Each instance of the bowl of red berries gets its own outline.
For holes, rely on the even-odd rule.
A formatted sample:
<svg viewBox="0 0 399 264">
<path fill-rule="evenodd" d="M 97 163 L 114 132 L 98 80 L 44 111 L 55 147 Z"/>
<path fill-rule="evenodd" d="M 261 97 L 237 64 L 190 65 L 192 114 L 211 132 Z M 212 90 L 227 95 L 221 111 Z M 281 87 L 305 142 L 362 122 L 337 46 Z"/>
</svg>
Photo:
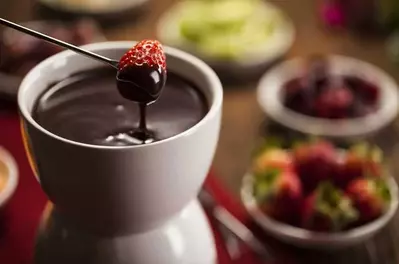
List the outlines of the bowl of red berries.
<svg viewBox="0 0 399 264">
<path fill-rule="evenodd" d="M 298 58 L 284 62 L 267 73 L 261 80 L 258 86 L 258 102 L 268 116 L 277 122 L 289 128 L 302 133 L 326 137 L 343 138 L 362 137 L 378 131 L 396 118 L 398 111 L 398 86 L 390 76 L 378 68 L 366 62 L 357 59 L 335 55 L 313 56 L 309 58 Z"/>
<path fill-rule="evenodd" d="M 359 144 L 345 150 L 336 147 L 326 140 L 315 140 L 298 144 L 290 149 L 271 147 L 263 149 L 255 158 L 249 172 L 244 178 L 241 193 L 242 200 L 246 208 L 253 218 L 265 231 L 278 239 L 296 246 L 323 249 L 339 249 L 356 245 L 370 238 L 385 226 L 394 216 L 398 206 L 398 188 L 395 181 L 386 170 L 381 150 L 374 146 L 367 144 Z"/>
</svg>

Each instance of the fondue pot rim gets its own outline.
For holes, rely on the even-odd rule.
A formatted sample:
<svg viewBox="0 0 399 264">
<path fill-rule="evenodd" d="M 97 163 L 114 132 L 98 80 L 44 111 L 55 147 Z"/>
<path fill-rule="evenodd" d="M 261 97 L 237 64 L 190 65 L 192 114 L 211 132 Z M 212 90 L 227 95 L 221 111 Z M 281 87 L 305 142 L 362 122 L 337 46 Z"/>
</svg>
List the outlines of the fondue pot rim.
<svg viewBox="0 0 399 264">
<path fill-rule="evenodd" d="M 178 60 L 187 62 L 192 65 L 195 69 L 206 77 L 206 81 L 210 87 L 208 92 L 212 95 L 208 99 L 209 109 L 205 116 L 196 124 L 190 128 L 176 135 L 150 144 L 125 146 L 110 146 L 96 145 L 84 143 L 67 139 L 57 135 L 40 126 L 34 119 L 26 101 L 27 91 L 34 88 L 32 84 L 39 79 L 44 70 L 49 68 L 51 65 L 75 56 L 83 56 L 68 50 L 61 52 L 48 58 L 39 64 L 30 71 L 23 80 L 18 93 L 18 104 L 21 115 L 25 121 L 36 129 L 50 137 L 65 143 L 81 147 L 103 150 L 118 150 L 134 149 L 146 147 L 146 148 L 155 146 L 179 139 L 179 138 L 187 136 L 201 128 L 212 119 L 217 117 L 222 106 L 223 96 L 223 90 L 221 82 L 215 72 L 204 62 L 198 58 L 185 52 L 175 48 L 164 46 L 165 53 L 167 57 L 172 57 Z M 127 50 L 134 46 L 137 41 L 113 41 L 96 43 L 83 46 L 83 48 L 96 52 L 115 50 Z M 178 69 L 175 73 L 179 74 Z"/>
</svg>

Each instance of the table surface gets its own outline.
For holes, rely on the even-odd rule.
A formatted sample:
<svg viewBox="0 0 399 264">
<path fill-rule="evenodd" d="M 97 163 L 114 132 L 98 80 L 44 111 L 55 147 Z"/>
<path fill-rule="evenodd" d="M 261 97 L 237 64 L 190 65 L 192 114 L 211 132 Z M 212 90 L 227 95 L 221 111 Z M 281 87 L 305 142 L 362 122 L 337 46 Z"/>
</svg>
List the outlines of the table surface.
<svg viewBox="0 0 399 264">
<path fill-rule="evenodd" d="M 213 166 L 214 170 L 230 190 L 238 196 L 238 192 L 241 179 L 247 168 L 251 157 L 251 152 L 259 137 L 260 125 L 266 120 L 256 101 L 256 81 L 245 85 L 225 86 L 222 127 L 219 143 Z M 302 56 L 317 53 L 323 54 L 332 53 L 353 56 L 372 63 L 382 68 L 393 76 L 399 81 L 399 69 L 388 59 L 382 38 L 372 37 L 364 38 L 345 31 L 329 31 L 325 29 L 318 19 L 316 0 L 303 0 L 299 1 L 273 1 L 284 10 L 293 20 L 297 28 L 297 38 L 287 57 Z M 384 231 L 373 240 L 355 250 L 351 250 L 342 254 L 334 254 L 328 255 L 313 252 L 303 251 L 299 253 L 307 263 L 320 263 L 320 255 L 324 259 L 323 263 L 352 263 L 389 264 L 399 263 L 399 243 L 395 246 L 395 242 L 399 237 L 399 223 L 396 218 L 388 229 Z M 158 18 L 176 0 L 154 0 L 149 4 L 150 11 L 144 14 L 139 21 L 135 21 L 114 25 L 109 25 L 104 30 L 108 40 L 128 40 L 148 38 L 155 38 L 155 29 Z M 26 21 L 37 17 L 34 11 L 35 1 L 31 0 L 15 0 L 11 1 L 0 1 L 0 17 L 11 19 L 15 21 Z M 388 142 L 391 160 L 399 156 L 399 149 L 396 145 L 394 131 L 399 128 L 399 122 L 395 122 L 390 133 L 385 138 L 384 143 Z M 395 171 L 399 171 L 399 165 L 392 162 Z"/>
</svg>

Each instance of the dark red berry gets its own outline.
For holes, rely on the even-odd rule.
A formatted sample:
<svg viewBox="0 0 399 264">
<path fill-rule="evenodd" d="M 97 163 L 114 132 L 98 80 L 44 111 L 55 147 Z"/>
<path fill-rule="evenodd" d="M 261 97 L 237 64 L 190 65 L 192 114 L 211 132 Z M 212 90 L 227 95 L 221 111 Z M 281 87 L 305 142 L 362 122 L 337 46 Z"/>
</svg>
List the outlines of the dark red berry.
<svg viewBox="0 0 399 264">
<path fill-rule="evenodd" d="M 365 178 L 363 179 L 357 179 L 351 182 L 348 187 L 347 192 L 349 196 L 353 201 L 356 207 L 360 214 L 360 219 L 361 223 L 365 223 L 373 220 L 377 218 L 383 214 L 386 210 L 389 204 L 391 198 L 390 194 L 389 189 L 384 179 L 371 178 L 367 179 Z"/>
<path fill-rule="evenodd" d="M 313 143 L 305 144 L 299 146 L 294 149 L 294 160 L 296 169 L 303 184 L 304 190 L 308 193 L 312 192 L 318 185 L 321 182 L 329 180 L 333 177 L 337 169 L 338 165 L 337 152 L 333 145 L 328 142 L 324 141 L 321 141 Z"/>
<path fill-rule="evenodd" d="M 320 94 L 316 100 L 315 108 L 317 116 L 327 118 L 345 118 L 349 116 L 351 106 L 353 103 L 354 97 L 352 92 L 348 88 L 344 87 L 338 88 L 330 88 Z"/>
</svg>

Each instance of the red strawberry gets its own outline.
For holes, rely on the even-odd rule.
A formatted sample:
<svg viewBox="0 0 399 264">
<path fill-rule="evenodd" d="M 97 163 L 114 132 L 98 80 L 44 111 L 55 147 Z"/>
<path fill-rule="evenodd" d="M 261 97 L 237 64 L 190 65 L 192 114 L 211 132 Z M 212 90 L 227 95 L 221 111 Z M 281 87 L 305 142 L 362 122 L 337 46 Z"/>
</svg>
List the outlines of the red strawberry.
<svg viewBox="0 0 399 264">
<path fill-rule="evenodd" d="M 347 152 L 341 165 L 339 171 L 335 177 L 335 182 L 341 187 L 345 188 L 349 182 L 357 178 L 369 176 L 378 177 L 384 175 L 382 161 L 383 157 L 382 152 L 378 147 L 373 147 L 367 144 L 360 144 L 353 147 Z"/>
<path fill-rule="evenodd" d="M 320 184 L 316 190 L 306 199 L 303 205 L 301 217 L 301 226 L 306 229 L 320 232 L 337 231 L 343 230 L 346 227 L 357 220 L 358 214 L 351 201 L 345 194 L 331 184 L 331 183 L 326 182 Z"/>
<path fill-rule="evenodd" d="M 337 159 L 337 155 L 336 151 L 334 147 L 331 143 L 324 141 L 318 141 L 318 142 L 306 144 L 300 146 L 294 149 L 294 160 L 296 169 L 303 184 L 304 190 L 308 193 L 313 191 L 316 186 L 321 182 L 332 178 L 337 169 L 338 165 Z"/>
<path fill-rule="evenodd" d="M 300 204 L 302 197 L 302 189 L 300 180 L 294 172 L 290 170 L 276 169 L 266 169 L 261 173 L 257 173 L 255 177 L 254 194 L 261 208 L 264 212 L 277 220 L 293 224 L 297 221 L 295 221 L 299 214 Z"/>
<path fill-rule="evenodd" d="M 253 166 L 253 170 L 255 173 L 265 171 L 263 170 L 270 169 L 280 169 L 284 170 L 286 169 L 293 170 L 293 159 L 291 154 L 281 149 L 270 149 L 264 152 L 256 158 Z"/>
<path fill-rule="evenodd" d="M 118 84 L 118 88 L 122 96 L 130 100 L 145 103 L 154 102 L 160 95 L 161 91 L 165 84 L 166 80 L 166 58 L 161 44 L 155 40 L 144 40 L 138 43 L 121 58 L 118 67 L 119 71 L 117 76 Z"/>
<path fill-rule="evenodd" d="M 315 108 L 317 116 L 325 118 L 344 118 L 350 116 L 351 105 L 353 104 L 354 98 L 353 94 L 352 94 L 351 90 L 345 87 L 334 87 L 326 90 L 321 93 L 316 99 Z"/>
<path fill-rule="evenodd" d="M 377 218 L 383 214 L 389 204 L 391 196 L 388 188 L 386 183 L 383 179 L 371 178 L 357 179 L 353 181 L 348 185 L 347 192 L 348 196 L 352 199 L 356 207 L 360 214 L 360 222 L 365 223 L 373 220 Z"/>
</svg>

